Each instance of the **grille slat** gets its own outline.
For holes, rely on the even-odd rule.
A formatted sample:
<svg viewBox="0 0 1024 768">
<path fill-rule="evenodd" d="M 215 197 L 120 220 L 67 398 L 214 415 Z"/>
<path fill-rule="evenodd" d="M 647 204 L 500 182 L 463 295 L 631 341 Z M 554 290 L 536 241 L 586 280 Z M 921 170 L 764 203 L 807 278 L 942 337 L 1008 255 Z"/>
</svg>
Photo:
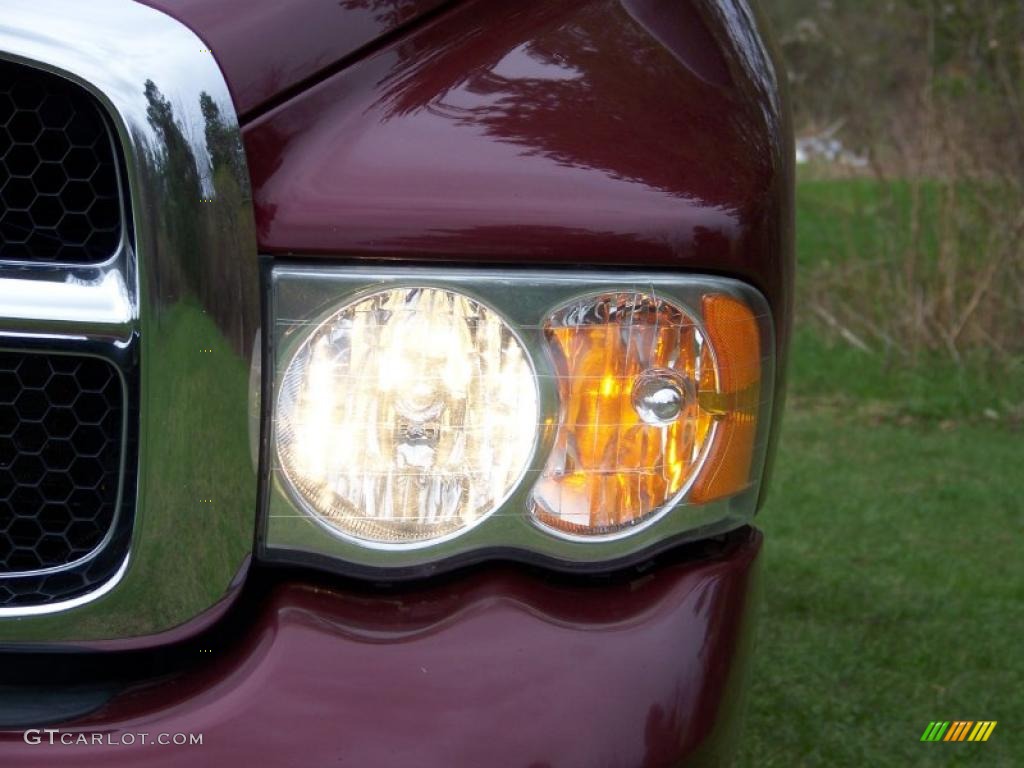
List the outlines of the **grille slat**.
<svg viewBox="0 0 1024 768">
<path fill-rule="evenodd" d="M 88 356 L 0 351 L 0 575 L 58 568 L 91 554 L 111 529 L 116 515 L 120 477 L 124 411 L 124 391 L 120 376 L 108 360 Z M 0 607 L 17 596 L 12 584 L 0 581 Z M 20 584 L 20 590 L 36 591 L 28 584 Z"/>
<path fill-rule="evenodd" d="M 57 75 L 0 61 L 0 260 L 82 264 L 102 262 L 114 254 L 120 240 L 122 224 L 116 166 L 111 133 L 94 99 L 83 89 Z"/>
</svg>

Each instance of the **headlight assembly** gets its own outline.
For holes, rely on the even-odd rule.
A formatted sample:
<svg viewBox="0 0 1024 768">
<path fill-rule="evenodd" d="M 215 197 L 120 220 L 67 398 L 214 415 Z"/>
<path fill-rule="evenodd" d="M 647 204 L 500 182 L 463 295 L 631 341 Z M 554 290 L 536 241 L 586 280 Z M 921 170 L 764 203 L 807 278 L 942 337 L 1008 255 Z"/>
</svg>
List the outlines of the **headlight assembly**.
<svg viewBox="0 0 1024 768">
<path fill-rule="evenodd" d="M 771 319 L 761 294 L 734 280 L 666 274 L 467 270 L 275 267 L 270 274 L 270 412 L 269 469 L 260 550 L 268 561 L 307 563 L 382 578 L 413 576 L 469 560 L 498 557 L 536 560 L 564 568 L 604 568 L 684 539 L 724 532 L 751 519 L 755 509 L 764 456 L 774 373 Z"/>
</svg>

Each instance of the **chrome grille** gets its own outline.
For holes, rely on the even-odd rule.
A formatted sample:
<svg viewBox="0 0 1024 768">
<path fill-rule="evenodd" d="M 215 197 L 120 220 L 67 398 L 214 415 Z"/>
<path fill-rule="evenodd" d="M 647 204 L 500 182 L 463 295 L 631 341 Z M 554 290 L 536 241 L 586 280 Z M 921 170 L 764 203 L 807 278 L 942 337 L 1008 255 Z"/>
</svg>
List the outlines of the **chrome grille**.
<svg viewBox="0 0 1024 768">
<path fill-rule="evenodd" d="M 122 228 L 114 147 L 110 130 L 95 100 L 83 89 L 63 78 L 35 69 L 0 61 L 0 259 L 81 264 L 104 261 L 113 255 L 119 243 Z"/>
<path fill-rule="evenodd" d="M 138 377 L 136 342 L 125 322 L 130 318 L 132 254 L 123 230 L 120 164 L 110 121 L 98 99 L 76 82 L 41 68 L 0 60 L 0 523 L 0 613 L 21 609 L 36 609 L 80 598 L 110 581 L 125 561 L 133 524 L 138 410 L 135 403 Z"/>
<path fill-rule="evenodd" d="M 0 643 L 31 647 L 40 643 L 80 648 L 87 642 L 148 637 L 186 626 L 238 594 L 253 551 L 257 484 L 248 441 L 248 372 L 259 319 L 259 273 L 251 193 L 237 117 L 225 79 L 203 41 L 173 18 L 142 3 L 107 0 L 4 0 L 0 36 L 0 59 L 18 71 L 13 90 L 27 68 L 68 82 L 92 100 L 112 138 L 121 223 L 116 238 L 74 260 L 64 251 L 37 256 L 30 247 L 7 250 L 0 259 L 0 348 L 17 354 L 70 355 L 104 358 L 119 372 L 124 390 L 121 489 L 109 535 L 92 554 L 57 568 L 0 573 Z"/>
</svg>

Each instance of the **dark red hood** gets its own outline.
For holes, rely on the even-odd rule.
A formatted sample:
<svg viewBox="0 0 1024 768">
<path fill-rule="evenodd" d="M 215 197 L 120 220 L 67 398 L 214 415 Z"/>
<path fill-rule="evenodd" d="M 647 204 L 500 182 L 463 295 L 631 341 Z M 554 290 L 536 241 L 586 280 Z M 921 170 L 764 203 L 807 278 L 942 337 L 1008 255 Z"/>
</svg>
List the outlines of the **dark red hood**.
<svg viewBox="0 0 1024 768">
<path fill-rule="evenodd" d="M 449 2 L 444 0 L 139 0 L 145 4 L 166 12 L 188 26 L 210 46 L 228 81 L 238 112 L 243 119 L 277 97 L 292 90 L 382 37 Z"/>
</svg>

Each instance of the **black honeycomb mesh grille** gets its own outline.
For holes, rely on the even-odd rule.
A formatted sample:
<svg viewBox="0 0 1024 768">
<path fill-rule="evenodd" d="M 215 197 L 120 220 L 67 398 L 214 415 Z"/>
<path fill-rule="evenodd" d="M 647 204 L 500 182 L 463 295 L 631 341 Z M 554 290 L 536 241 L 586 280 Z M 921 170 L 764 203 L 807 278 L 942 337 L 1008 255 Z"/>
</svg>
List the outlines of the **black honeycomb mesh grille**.
<svg viewBox="0 0 1024 768">
<path fill-rule="evenodd" d="M 115 251 L 121 238 L 122 218 L 112 137 L 98 104 L 85 90 L 58 76 L 0 60 L 0 259 L 81 264 L 107 260 Z"/>
<path fill-rule="evenodd" d="M 21 583 L 21 590 L 1 578 L 6 574 L 53 568 L 78 560 L 93 552 L 111 530 L 116 514 L 121 463 L 124 392 L 120 377 L 111 363 L 97 357 L 0 351 L 0 606 L 20 603 L 18 591 L 36 592 L 32 585 Z M 40 594 L 27 594 L 25 602 L 40 602 Z M 51 588 L 61 579 L 56 574 L 50 578 Z M 81 577 L 68 574 L 65 578 L 77 579 L 80 586 Z"/>
</svg>

